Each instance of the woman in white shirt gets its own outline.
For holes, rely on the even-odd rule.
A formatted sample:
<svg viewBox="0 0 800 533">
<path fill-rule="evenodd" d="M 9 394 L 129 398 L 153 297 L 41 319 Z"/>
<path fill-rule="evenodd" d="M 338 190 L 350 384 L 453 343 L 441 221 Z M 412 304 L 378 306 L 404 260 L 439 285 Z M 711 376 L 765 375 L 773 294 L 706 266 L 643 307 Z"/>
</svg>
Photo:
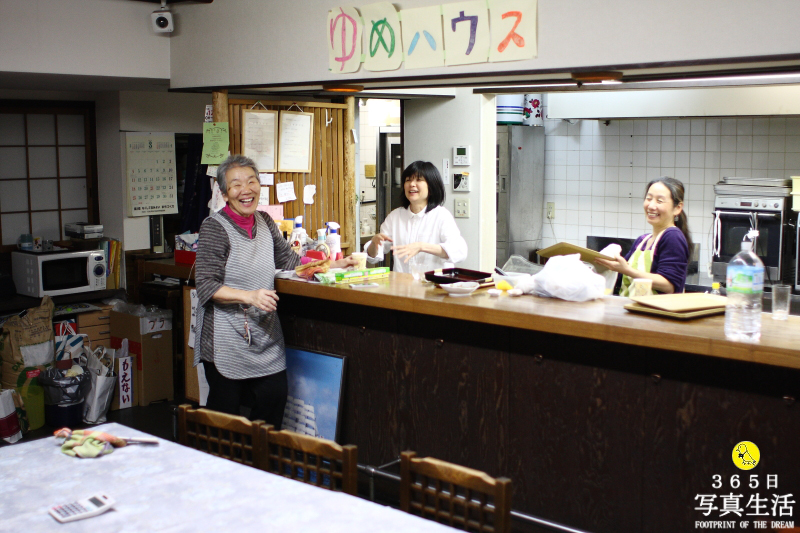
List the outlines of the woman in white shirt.
<svg viewBox="0 0 800 533">
<path fill-rule="evenodd" d="M 376 263 L 384 259 L 384 254 L 391 248 L 394 255 L 394 272 L 411 272 L 410 263 L 414 262 L 427 271 L 436 269 L 447 268 L 466 259 L 467 253 L 467 245 L 460 232 L 451 213 L 442 206 L 445 199 L 445 188 L 439 172 L 431 162 L 415 161 L 406 168 L 402 175 L 404 194 L 401 198 L 403 206 L 392 211 L 386 218 L 380 228 L 380 233 L 375 235 L 364 247 L 369 263 Z"/>
</svg>

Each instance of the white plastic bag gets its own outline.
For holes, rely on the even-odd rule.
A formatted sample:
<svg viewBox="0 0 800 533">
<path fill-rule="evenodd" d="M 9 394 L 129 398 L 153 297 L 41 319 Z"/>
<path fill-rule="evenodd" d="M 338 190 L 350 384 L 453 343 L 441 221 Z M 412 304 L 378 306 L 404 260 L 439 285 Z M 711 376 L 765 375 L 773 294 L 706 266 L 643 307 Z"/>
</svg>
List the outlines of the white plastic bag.
<svg viewBox="0 0 800 533">
<path fill-rule="evenodd" d="M 583 302 L 603 297 L 606 283 L 603 276 L 594 272 L 580 260 L 580 253 L 571 255 L 555 256 L 550 258 L 541 272 L 534 276 L 535 283 L 534 294 L 541 296 L 553 297 L 570 301 Z"/>
<path fill-rule="evenodd" d="M 113 364 L 115 356 L 115 350 L 100 346 L 93 352 L 88 349 L 84 351 L 87 359 L 87 371 L 90 376 L 91 387 L 85 398 L 83 421 L 88 424 L 98 424 L 106 422 L 106 414 L 112 402 L 114 389 L 118 376 L 113 372 Z M 109 367 L 102 363 L 103 358 L 109 362 Z"/>
<path fill-rule="evenodd" d="M 605 294 L 608 295 L 612 293 L 617 281 L 618 276 L 617 272 L 603 267 L 599 265 L 595 265 L 597 272 L 605 278 Z M 618 244 L 610 244 L 600 251 L 601 254 L 614 258 L 621 253 L 621 246 Z"/>
</svg>

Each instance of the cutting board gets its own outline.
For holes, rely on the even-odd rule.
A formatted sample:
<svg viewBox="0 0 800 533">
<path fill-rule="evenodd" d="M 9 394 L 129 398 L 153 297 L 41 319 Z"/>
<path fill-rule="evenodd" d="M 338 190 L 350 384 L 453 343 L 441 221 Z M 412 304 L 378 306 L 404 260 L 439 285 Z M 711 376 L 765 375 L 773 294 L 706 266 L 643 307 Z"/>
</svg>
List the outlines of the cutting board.
<svg viewBox="0 0 800 533">
<path fill-rule="evenodd" d="M 590 263 L 594 263 L 594 260 L 598 258 L 609 260 L 613 260 L 615 258 L 601 254 L 596 251 L 565 242 L 561 242 L 544 249 L 542 249 L 537 252 L 539 256 L 547 258 L 554 256 L 565 255 L 569 255 L 579 253 L 581 260 Z"/>
<path fill-rule="evenodd" d="M 703 293 L 679 293 L 677 294 L 671 294 L 636 297 L 630 298 L 635 302 L 646 306 L 664 311 L 682 313 L 711 309 L 724 309 L 727 301 L 726 297 L 718 295 L 714 295 Z"/>
<path fill-rule="evenodd" d="M 625 309 L 634 312 L 672 318 L 683 319 L 689 319 L 721 314 L 725 312 L 725 307 L 720 307 L 684 312 L 676 312 L 666 311 L 634 302 L 624 306 Z"/>
</svg>

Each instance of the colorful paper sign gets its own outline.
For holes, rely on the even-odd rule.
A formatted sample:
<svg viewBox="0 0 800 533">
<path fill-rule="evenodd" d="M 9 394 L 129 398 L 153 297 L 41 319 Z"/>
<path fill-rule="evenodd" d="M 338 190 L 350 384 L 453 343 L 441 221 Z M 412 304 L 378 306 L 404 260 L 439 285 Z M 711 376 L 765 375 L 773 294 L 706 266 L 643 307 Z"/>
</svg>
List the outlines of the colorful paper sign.
<svg viewBox="0 0 800 533">
<path fill-rule="evenodd" d="M 329 70 L 335 73 L 350 73 L 358 71 L 361 62 L 362 48 L 362 38 L 363 28 L 361 22 L 361 17 L 356 8 L 352 7 L 339 6 L 329 11 L 327 22 L 327 39 L 329 62 Z"/>
<path fill-rule="evenodd" d="M 531 59 L 537 56 L 537 0 L 489 0 L 491 40 L 489 61 L 496 62 Z"/>
<path fill-rule="evenodd" d="M 226 159 L 228 154 L 229 141 L 228 122 L 219 122 L 217 123 L 203 123 L 203 149 L 201 159 L 201 164 L 217 164 L 221 163 Z"/>
<path fill-rule="evenodd" d="M 397 11 L 390 2 L 381 2 L 360 7 L 365 27 L 367 48 L 365 52 L 364 69 L 371 71 L 377 71 L 396 70 L 401 66 L 403 59 L 402 35 L 400 21 Z"/>
<path fill-rule="evenodd" d="M 445 4 L 441 7 L 444 25 L 445 63 L 448 66 L 479 63 L 488 61 L 490 41 L 489 26 L 489 13 L 485 1 L 477 0 Z"/>
<path fill-rule="evenodd" d="M 441 7 L 437 6 L 401 10 L 402 26 L 402 34 L 405 57 L 405 69 L 413 69 L 437 67 L 445 66 L 444 43 L 442 30 Z"/>
</svg>

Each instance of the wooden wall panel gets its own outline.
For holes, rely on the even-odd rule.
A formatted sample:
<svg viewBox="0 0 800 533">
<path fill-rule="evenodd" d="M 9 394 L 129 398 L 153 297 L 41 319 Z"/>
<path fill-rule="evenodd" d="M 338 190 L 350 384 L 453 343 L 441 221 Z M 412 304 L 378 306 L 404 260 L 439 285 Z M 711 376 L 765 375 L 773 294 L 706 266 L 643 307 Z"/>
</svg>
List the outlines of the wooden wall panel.
<svg viewBox="0 0 800 533">
<path fill-rule="evenodd" d="M 591 342 L 540 333 L 515 331 L 512 340 L 509 370 L 509 416 L 513 423 L 509 443 L 513 456 L 508 474 L 514 481 L 514 506 L 532 514 L 596 533 L 605 532 L 637 531 L 641 523 L 642 440 L 644 377 L 635 370 L 642 365 L 630 358 L 626 348 L 607 343 Z M 599 368 L 589 362 L 587 355 L 607 352 L 610 368 Z M 620 359 L 629 363 L 620 366 Z"/>
<path fill-rule="evenodd" d="M 800 494 L 800 411 L 792 400 L 800 391 L 800 372 L 764 365 L 697 357 L 670 351 L 598 341 L 282 294 L 278 307 L 288 344 L 348 356 L 340 441 L 359 446 L 359 463 L 377 466 L 392 461 L 405 448 L 513 480 L 513 509 L 595 533 L 667 533 L 692 530 L 703 514 L 694 510 L 696 493 L 711 493 L 711 474 L 748 475 L 732 466 L 732 446 L 741 440 L 755 441 L 762 450 L 762 464 L 754 470 L 765 484 L 767 474 L 779 474 L 779 488 L 765 493 Z M 514 522 L 514 530 L 538 531 L 535 527 Z M 730 494 L 730 486 L 716 494 Z"/>
<path fill-rule="evenodd" d="M 305 112 L 313 113 L 314 136 L 312 143 L 312 167 L 310 173 L 297 173 L 275 172 L 275 183 L 293 182 L 297 200 L 284 203 L 284 217 L 288 219 L 301 215 L 305 218 L 303 225 L 312 239 L 316 237 L 316 230 L 325 227 L 325 222 L 336 221 L 344 228 L 347 214 L 344 208 L 344 197 L 341 193 L 344 189 L 345 181 L 343 159 L 343 111 L 347 107 L 343 104 L 311 102 L 266 101 L 260 101 L 268 110 L 287 110 L 291 107 L 296 111 L 298 106 Z M 243 109 L 261 108 L 255 100 L 230 99 L 228 103 L 230 119 L 230 144 L 232 153 L 241 153 L 241 117 Z M 304 185 L 316 185 L 315 204 L 305 205 L 303 201 L 303 193 Z M 342 249 L 345 254 L 352 252 L 351 245 L 343 235 L 342 240 Z M 277 203 L 274 187 L 270 187 L 270 204 Z"/>
</svg>

